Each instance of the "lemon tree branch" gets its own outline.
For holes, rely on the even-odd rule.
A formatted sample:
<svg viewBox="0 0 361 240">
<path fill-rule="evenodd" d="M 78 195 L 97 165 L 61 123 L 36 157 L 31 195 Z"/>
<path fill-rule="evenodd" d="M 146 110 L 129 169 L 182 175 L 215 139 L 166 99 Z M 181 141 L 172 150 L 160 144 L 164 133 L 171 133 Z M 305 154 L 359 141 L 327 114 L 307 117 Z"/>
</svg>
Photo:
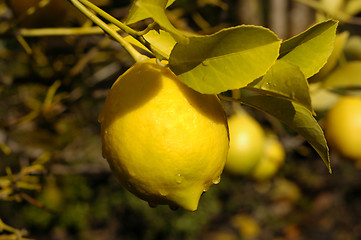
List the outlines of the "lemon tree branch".
<svg viewBox="0 0 361 240">
<path fill-rule="evenodd" d="M 131 56 L 136 62 L 139 62 L 144 60 L 148 58 L 148 57 L 140 53 L 128 42 L 122 37 L 113 29 L 111 28 L 99 18 L 95 15 L 82 4 L 77 0 L 70 0 L 75 7 L 79 10 L 87 17 L 97 25 L 101 28 L 114 39 L 121 44 L 124 48 Z"/>
<path fill-rule="evenodd" d="M 128 34 L 134 38 L 149 50 L 155 53 L 155 55 L 160 56 L 161 56 L 165 59 L 167 59 L 167 57 L 165 56 L 160 52 L 155 49 L 152 48 L 150 43 L 146 41 L 144 37 L 142 36 L 154 28 L 157 24 L 158 23 L 154 22 L 148 25 L 148 26 L 145 30 L 141 31 L 136 31 L 117 19 L 112 16 L 95 5 L 87 0 L 77 0 L 80 2 L 85 6 L 93 11 L 111 23 L 112 23 L 124 32 Z"/>
</svg>

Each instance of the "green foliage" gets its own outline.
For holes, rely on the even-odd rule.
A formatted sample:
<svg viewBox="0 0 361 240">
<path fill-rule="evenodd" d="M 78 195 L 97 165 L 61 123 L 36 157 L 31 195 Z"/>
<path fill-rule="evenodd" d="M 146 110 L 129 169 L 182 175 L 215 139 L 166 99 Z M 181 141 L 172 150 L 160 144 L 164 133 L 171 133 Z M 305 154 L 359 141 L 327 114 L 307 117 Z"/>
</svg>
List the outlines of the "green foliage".
<svg viewBox="0 0 361 240">
<path fill-rule="evenodd" d="M 303 74 L 297 66 L 281 59 L 276 61 L 276 62 L 266 74 L 262 77 L 252 82 L 245 88 L 251 91 L 256 91 L 262 94 L 269 95 L 276 97 L 284 98 L 287 100 L 298 102 L 312 112 L 311 98 L 310 100 L 308 83 Z"/>
<path fill-rule="evenodd" d="M 294 101 L 289 101 L 284 99 L 261 95 L 253 96 L 245 96 L 241 94 L 240 101 L 248 105 L 263 111 L 277 118 L 302 135 L 312 146 L 318 153 L 321 157 L 325 164 L 331 173 L 331 167 L 329 157 L 329 151 L 325 137 L 323 132 L 317 121 L 313 116 L 312 112 L 302 105 Z"/>
<path fill-rule="evenodd" d="M 300 69 L 304 74 L 307 79 L 317 73 L 325 64 L 333 49 L 337 25 L 338 25 L 336 21 L 332 20 L 329 20 L 324 22 L 317 24 L 304 32 L 296 36 L 285 41 L 281 44 L 280 53 L 280 58 L 284 60 L 294 64 L 300 67 Z"/>
<path fill-rule="evenodd" d="M 280 41 L 275 34 L 265 28 L 252 26 L 239 26 L 232 28 L 224 29 L 214 34 L 206 36 L 195 36 L 189 38 L 189 42 L 185 44 L 179 43 L 176 44 L 170 56 L 170 67 L 179 78 L 190 87 L 202 93 L 219 93 L 227 90 L 241 88 L 260 76 L 264 75 L 277 58 Z"/>
<path fill-rule="evenodd" d="M 162 0 L 137 0 L 133 2 L 129 12 L 127 19 L 127 24 L 131 24 L 148 18 L 151 18 L 157 23 L 165 30 L 171 33 L 178 41 L 187 42 L 187 37 L 172 25 L 167 16 L 164 9 L 168 6 L 168 2 L 172 4 L 172 1 Z"/>
<path fill-rule="evenodd" d="M 151 48 L 156 50 L 156 52 L 159 52 L 163 54 L 161 55 L 167 58 L 165 59 L 169 59 L 170 55 L 170 54 L 176 43 L 176 42 L 170 33 L 167 32 L 162 30 L 152 30 L 142 36 L 146 39 L 144 40 L 148 41 L 151 45 Z"/>
</svg>

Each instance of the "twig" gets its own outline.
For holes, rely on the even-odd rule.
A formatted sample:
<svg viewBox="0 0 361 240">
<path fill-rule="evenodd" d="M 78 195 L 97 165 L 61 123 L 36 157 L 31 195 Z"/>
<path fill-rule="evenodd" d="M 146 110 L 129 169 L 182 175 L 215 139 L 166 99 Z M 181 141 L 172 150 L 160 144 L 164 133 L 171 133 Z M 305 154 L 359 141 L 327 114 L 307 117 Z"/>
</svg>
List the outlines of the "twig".
<svg viewBox="0 0 361 240">
<path fill-rule="evenodd" d="M 97 25 L 101 28 L 114 39 L 121 44 L 136 62 L 139 62 L 149 58 L 148 57 L 139 53 L 136 49 L 115 31 L 111 28 L 99 18 L 95 15 L 77 0 L 70 0 L 73 4 L 76 7 L 86 16 Z"/>
</svg>

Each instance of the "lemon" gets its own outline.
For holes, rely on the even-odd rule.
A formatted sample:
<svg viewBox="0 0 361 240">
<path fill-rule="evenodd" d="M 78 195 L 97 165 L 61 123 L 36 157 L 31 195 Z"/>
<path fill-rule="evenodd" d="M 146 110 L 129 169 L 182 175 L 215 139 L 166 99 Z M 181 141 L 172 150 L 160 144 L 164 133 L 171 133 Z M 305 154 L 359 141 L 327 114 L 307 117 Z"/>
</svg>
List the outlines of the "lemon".
<svg viewBox="0 0 361 240">
<path fill-rule="evenodd" d="M 269 179 L 275 175 L 278 170 L 285 160 L 285 151 L 282 144 L 276 136 L 272 134 L 266 136 L 266 138 L 264 147 L 264 151 L 260 160 L 257 164 L 252 172 L 252 176 L 255 180 L 262 181 Z"/>
<path fill-rule="evenodd" d="M 172 208 L 182 207 L 187 210 L 195 211 L 202 193 L 208 190 L 211 185 L 218 183 L 226 160 L 229 144 L 227 121 L 221 102 L 216 95 L 208 95 L 202 94 L 188 87 L 179 80 L 169 68 L 161 66 L 153 59 L 137 63 L 117 79 L 110 90 L 99 118 L 101 125 L 102 151 L 111 168 L 123 186 L 140 198 L 148 202 L 151 207 L 160 204 L 168 205 Z"/>
<path fill-rule="evenodd" d="M 325 135 L 331 147 L 335 148 L 344 156 L 354 160 L 361 161 L 361 149 L 360 145 L 361 141 L 361 98 L 359 97 L 343 96 L 339 100 L 331 109 L 327 114 L 325 122 Z"/>
<path fill-rule="evenodd" d="M 253 118 L 248 114 L 244 112 L 232 115 L 228 120 L 229 129 L 230 133 L 230 146 L 227 161 L 225 166 L 225 170 L 235 175 L 248 175 L 253 169 L 256 165 L 260 159 L 262 154 L 265 139 L 265 135 L 263 129 L 259 123 Z"/>
</svg>

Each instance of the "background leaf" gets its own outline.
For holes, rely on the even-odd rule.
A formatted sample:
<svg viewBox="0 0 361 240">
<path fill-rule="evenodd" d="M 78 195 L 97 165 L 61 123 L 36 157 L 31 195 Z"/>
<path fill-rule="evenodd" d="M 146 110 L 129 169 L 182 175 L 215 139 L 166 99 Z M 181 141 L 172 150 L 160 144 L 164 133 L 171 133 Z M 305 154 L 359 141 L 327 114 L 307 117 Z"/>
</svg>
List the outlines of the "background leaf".
<svg viewBox="0 0 361 240">
<path fill-rule="evenodd" d="M 304 32 L 296 36 L 285 41 L 281 45 L 280 53 L 280 57 L 284 60 L 292 63 L 300 67 L 301 70 L 304 74 L 307 79 L 315 74 L 323 67 L 331 53 L 333 49 L 337 25 L 337 22 L 333 20 L 331 20 L 324 22 L 320 23 L 313 26 Z"/>
<path fill-rule="evenodd" d="M 188 43 L 177 43 L 174 48 L 170 56 L 170 67 L 179 78 L 186 84 L 192 88 L 202 93 L 219 93 L 223 91 L 244 87 L 255 79 L 265 74 L 277 58 L 280 44 L 280 41 L 274 33 L 269 30 L 262 27 L 250 26 L 241 26 L 224 29 L 212 35 L 190 37 Z"/>
<path fill-rule="evenodd" d="M 276 62 L 266 74 L 266 75 L 261 78 L 254 81 L 247 85 L 247 89 L 260 92 L 264 94 L 276 97 L 280 97 L 285 98 L 289 100 L 296 101 L 306 107 L 309 111 L 313 112 L 311 102 L 309 91 L 308 83 L 300 69 L 295 65 L 282 60 L 277 60 Z"/>
<path fill-rule="evenodd" d="M 339 67 L 326 78 L 323 83 L 324 87 L 329 88 L 361 88 L 361 61 L 353 61 L 348 63 L 347 63 Z"/>
<path fill-rule="evenodd" d="M 251 96 L 247 96 L 247 94 L 241 94 L 240 98 L 236 100 L 267 113 L 277 118 L 284 123 L 293 129 L 305 138 L 316 151 L 320 156 L 331 173 L 329 153 L 327 143 L 322 130 L 318 123 L 309 110 L 305 107 L 295 102 L 279 98 L 261 95 Z"/>
</svg>

